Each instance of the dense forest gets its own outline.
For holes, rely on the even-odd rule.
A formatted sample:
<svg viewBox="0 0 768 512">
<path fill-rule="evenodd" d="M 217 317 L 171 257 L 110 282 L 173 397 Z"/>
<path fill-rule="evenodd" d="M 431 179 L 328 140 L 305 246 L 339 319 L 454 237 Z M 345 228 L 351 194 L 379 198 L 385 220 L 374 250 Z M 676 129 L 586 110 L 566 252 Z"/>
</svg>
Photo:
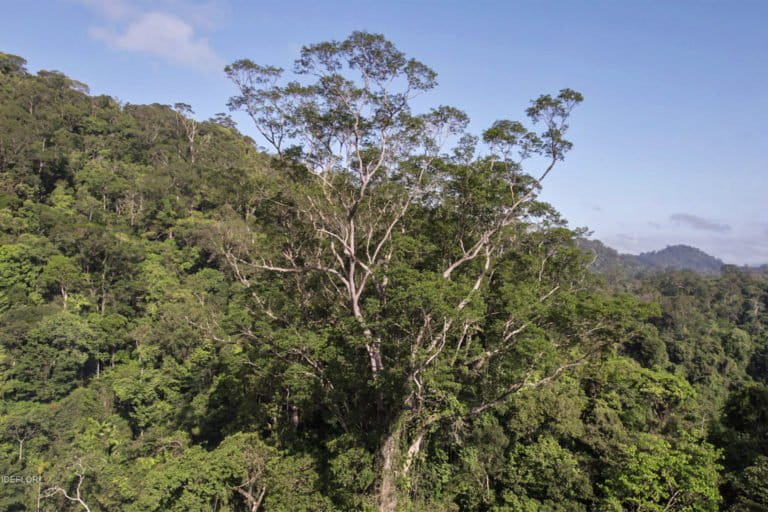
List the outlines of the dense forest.
<svg viewBox="0 0 768 512">
<path fill-rule="evenodd" d="M 199 122 L 189 105 L 133 105 L 89 94 L 87 86 L 57 71 L 28 72 L 22 57 L 0 53 L 0 489 L 0 509 L 11 511 L 411 511 L 768 511 L 768 278 L 725 265 L 717 277 L 684 271 L 598 274 L 576 231 L 538 195 L 548 174 L 566 165 L 568 122 L 583 97 L 568 88 L 529 103 L 526 123 L 501 119 L 478 135 L 467 134 L 468 116 L 452 106 L 415 113 L 412 99 L 436 86 L 436 74 L 377 34 L 353 33 L 348 39 L 305 46 L 291 73 L 242 59 L 225 68 L 235 92 L 227 107 L 246 113 L 267 150 L 239 131 L 227 113 Z"/>
</svg>

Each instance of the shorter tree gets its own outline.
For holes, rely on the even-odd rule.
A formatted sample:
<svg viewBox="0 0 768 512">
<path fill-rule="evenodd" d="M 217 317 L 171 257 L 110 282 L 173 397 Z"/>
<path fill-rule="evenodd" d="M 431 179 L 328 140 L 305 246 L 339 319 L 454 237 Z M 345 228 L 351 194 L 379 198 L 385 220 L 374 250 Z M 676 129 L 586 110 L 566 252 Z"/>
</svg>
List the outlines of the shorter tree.
<svg viewBox="0 0 768 512">
<path fill-rule="evenodd" d="M 692 437 L 685 439 L 674 445 L 658 436 L 647 434 L 638 434 L 635 444 L 625 447 L 623 462 L 603 486 L 605 497 L 601 506 L 606 512 L 620 512 L 624 511 L 651 512 L 683 511 L 688 512 L 716 512 L 721 500 L 718 487 L 718 472 L 722 468 L 717 462 L 720 455 L 709 443 Z"/>
<path fill-rule="evenodd" d="M 91 512 L 91 509 L 85 500 L 83 485 L 87 476 L 87 471 L 81 458 L 77 458 L 70 466 L 71 474 L 66 476 L 64 482 L 60 485 L 52 485 L 45 488 L 40 495 L 40 499 L 53 499 L 58 497 L 71 503 L 79 505 L 86 512 Z"/>
<path fill-rule="evenodd" d="M 70 294 L 84 286 L 87 282 L 87 276 L 80 268 L 73 259 L 60 254 L 56 254 L 49 259 L 42 271 L 40 277 L 41 283 L 46 287 L 55 289 L 60 295 L 62 299 L 64 309 L 67 309 L 68 301 Z"/>
</svg>

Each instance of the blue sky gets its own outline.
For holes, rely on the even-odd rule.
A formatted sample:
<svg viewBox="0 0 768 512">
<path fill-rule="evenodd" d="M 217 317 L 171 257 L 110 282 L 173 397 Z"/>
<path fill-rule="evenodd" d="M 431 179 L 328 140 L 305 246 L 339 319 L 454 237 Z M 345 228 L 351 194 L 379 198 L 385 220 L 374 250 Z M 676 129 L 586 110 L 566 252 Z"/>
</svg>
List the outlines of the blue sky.
<svg viewBox="0 0 768 512">
<path fill-rule="evenodd" d="M 383 33 L 407 53 L 437 70 L 440 87 L 421 100 L 426 105 L 449 104 L 464 109 L 472 118 L 475 132 L 499 118 L 521 118 L 529 99 L 567 86 L 582 92 L 587 100 L 573 116 L 571 138 L 576 146 L 563 165 L 545 183 L 544 198 L 553 203 L 574 226 L 588 226 L 597 238 L 620 250 L 634 253 L 680 243 L 695 245 L 733 264 L 768 262 L 768 216 L 765 208 L 768 191 L 768 2 L 755 0 L 557 1 L 317 1 L 153 0 L 18 0 L 5 3 L 0 21 L 0 50 L 26 57 L 30 70 L 56 69 L 89 85 L 93 93 L 108 94 L 128 103 L 190 103 L 201 119 L 226 110 L 225 103 L 234 91 L 221 70 L 224 64 L 245 56 L 259 63 L 289 67 L 302 45 L 346 36 L 355 29 Z M 236 116 L 244 133 L 254 132 L 245 119 Z"/>
</svg>

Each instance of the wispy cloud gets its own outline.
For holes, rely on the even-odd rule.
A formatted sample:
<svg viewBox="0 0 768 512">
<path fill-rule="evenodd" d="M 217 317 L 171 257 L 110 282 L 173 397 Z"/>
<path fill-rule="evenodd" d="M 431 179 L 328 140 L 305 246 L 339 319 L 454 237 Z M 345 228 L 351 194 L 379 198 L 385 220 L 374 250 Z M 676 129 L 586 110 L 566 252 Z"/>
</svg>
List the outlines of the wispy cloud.
<svg viewBox="0 0 768 512">
<path fill-rule="evenodd" d="M 136 12 L 136 8 L 126 1 L 124 0 L 80 0 L 81 3 L 93 9 L 103 16 L 104 16 L 111 20 L 118 20 L 127 18 Z"/>
<path fill-rule="evenodd" d="M 691 214 L 685 213 L 677 213 L 670 216 L 670 220 L 678 224 L 697 230 L 707 231 L 721 233 L 731 232 L 731 226 L 726 224 L 722 224 L 708 219 Z"/>
<path fill-rule="evenodd" d="M 164 9 L 142 10 L 140 3 L 129 3 L 124 0 L 79 0 L 85 5 L 93 9 L 108 22 L 110 26 L 100 25 L 89 28 L 89 33 L 94 39 L 104 42 L 116 49 L 145 54 L 160 58 L 171 63 L 206 70 L 220 68 L 223 62 L 210 45 L 207 39 L 199 35 L 198 30 L 213 18 L 213 4 L 192 4 L 176 0 L 153 3 L 153 7 L 164 7 Z M 202 16 L 202 12 L 208 12 L 210 16 Z"/>
</svg>

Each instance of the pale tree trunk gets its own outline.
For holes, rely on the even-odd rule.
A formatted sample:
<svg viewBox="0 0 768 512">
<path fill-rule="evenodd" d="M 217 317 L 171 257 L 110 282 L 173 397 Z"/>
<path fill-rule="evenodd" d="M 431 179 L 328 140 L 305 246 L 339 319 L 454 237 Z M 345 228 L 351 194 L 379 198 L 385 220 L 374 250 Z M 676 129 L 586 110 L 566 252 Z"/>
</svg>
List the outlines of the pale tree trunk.
<svg viewBox="0 0 768 512">
<path fill-rule="evenodd" d="M 36 512 L 40 512 L 41 508 L 41 504 L 43 496 L 42 493 L 42 478 L 41 476 L 39 481 L 38 479 L 37 493 L 36 498 Z"/>
<path fill-rule="evenodd" d="M 398 501 L 398 477 L 396 469 L 397 462 L 399 459 L 401 436 L 400 426 L 396 426 L 393 431 L 387 435 L 381 449 L 382 466 L 381 473 L 381 480 L 378 495 L 378 512 L 395 512 Z"/>
<path fill-rule="evenodd" d="M 261 488 L 257 494 L 254 494 L 253 489 L 240 486 L 235 487 L 235 491 L 239 493 L 246 500 L 249 512 L 258 512 L 260 508 L 267 491 L 266 486 Z"/>
<path fill-rule="evenodd" d="M 91 512 L 90 508 L 81 495 L 81 488 L 86 475 L 81 461 L 77 461 L 77 469 L 75 474 L 78 478 L 75 490 L 75 494 L 71 496 L 64 487 L 56 486 L 46 489 L 38 500 L 38 504 L 41 499 L 55 496 L 57 494 L 62 494 L 67 501 L 78 504 L 87 512 Z"/>
<path fill-rule="evenodd" d="M 381 467 L 380 482 L 377 499 L 377 512 L 395 512 L 400 501 L 401 491 L 399 487 L 401 482 L 409 477 L 414 463 L 422 448 L 427 429 L 422 427 L 413 432 L 410 436 L 406 435 L 406 427 L 412 418 L 408 415 L 401 415 L 395 423 L 382 444 L 380 449 Z M 404 449 L 406 443 L 408 449 Z"/>
</svg>

